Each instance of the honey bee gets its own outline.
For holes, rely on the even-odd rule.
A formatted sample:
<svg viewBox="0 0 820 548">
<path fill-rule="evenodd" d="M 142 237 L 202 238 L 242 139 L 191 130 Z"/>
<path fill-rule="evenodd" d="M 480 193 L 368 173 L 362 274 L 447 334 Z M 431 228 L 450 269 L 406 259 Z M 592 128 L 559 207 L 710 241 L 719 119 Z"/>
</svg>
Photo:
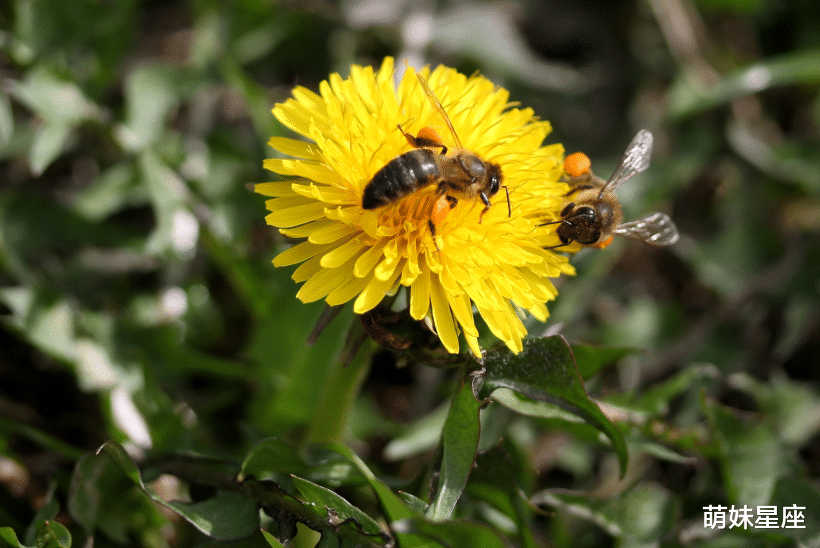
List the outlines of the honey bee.
<svg viewBox="0 0 820 548">
<path fill-rule="evenodd" d="M 447 155 L 449 148 L 431 127 L 422 128 L 415 137 L 397 125 L 399 130 L 414 149 L 398 156 L 381 168 L 364 187 L 362 208 L 370 210 L 391 204 L 412 193 L 433 184 L 437 185 L 437 199 L 432 208 L 428 223 L 431 233 L 435 237 L 435 227 L 457 203 L 459 199 L 480 200 L 484 205 L 479 218 L 479 223 L 491 206 L 490 199 L 503 187 L 507 194 L 508 214 L 511 215 L 509 191 L 503 181 L 502 171 L 499 164 L 483 160 L 476 154 L 464 149 L 446 112 L 424 78 L 417 73 L 417 78 L 431 105 L 446 124 L 452 137 L 455 150 L 453 154 Z"/>
<path fill-rule="evenodd" d="M 653 135 L 644 128 L 633 138 L 619 164 L 610 178 L 606 181 L 592 174 L 590 159 L 584 153 L 575 153 L 566 157 L 564 167 L 565 175 L 564 180 L 573 186 L 566 196 L 571 200 L 565 205 L 560 214 L 559 226 L 556 231 L 561 243 L 551 249 L 577 242 L 583 245 L 603 249 L 610 245 L 615 235 L 626 236 L 656 246 L 668 246 L 674 244 L 679 236 L 676 227 L 668 215 L 658 212 L 648 214 L 636 220 L 624 223 L 620 204 L 615 196 L 614 191 L 635 175 L 647 169 L 649 165 L 653 142 Z"/>
</svg>

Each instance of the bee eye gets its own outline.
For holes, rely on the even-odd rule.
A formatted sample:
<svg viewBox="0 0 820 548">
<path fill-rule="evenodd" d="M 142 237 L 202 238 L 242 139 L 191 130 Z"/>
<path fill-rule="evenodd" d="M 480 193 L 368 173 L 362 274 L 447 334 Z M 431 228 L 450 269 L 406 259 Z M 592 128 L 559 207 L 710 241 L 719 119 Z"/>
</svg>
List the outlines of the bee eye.
<svg viewBox="0 0 820 548">
<path fill-rule="evenodd" d="M 588 217 L 592 219 L 595 218 L 596 214 L 595 210 L 593 208 L 586 206 L 582 206 L 577 209 L 576 215 L 581 216 Z"/>
<path fill-rule="evenodd" d="M 490 194 L 493 195 L 499 191 L 500 185 L 500 179 L 497 173 L 493 173 L 491 176 L 491 181 Z"/>
</svg>

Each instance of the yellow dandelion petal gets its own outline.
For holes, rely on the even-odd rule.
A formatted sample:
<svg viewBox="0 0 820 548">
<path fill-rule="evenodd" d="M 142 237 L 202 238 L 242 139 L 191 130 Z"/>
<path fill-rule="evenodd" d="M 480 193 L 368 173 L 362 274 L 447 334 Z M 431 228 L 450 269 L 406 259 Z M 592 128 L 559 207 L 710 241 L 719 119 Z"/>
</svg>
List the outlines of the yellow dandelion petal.
<svg viewBox="0 0 820 548">
<path fill-rule="evenodd" d="M 335 268 L 323 268 L 308 279 L 304 283 L 296 295 L 298 299 L 305 303 L 312 302 L 325 298 L 334 290 L 338 287 L 339 281 L 351 275 L 353 261 L 352 259 L 340 266 Z"/>
<path fill-rule="evenodd" d="M 464 335 L 469 349 L 475 357 L 480 358 L 482 357 L 482 353 L 477 337 L 471 335 L 466 332 Z"/>
<path fill-rule="evenodd" d="M 308 236 L 308 241 L 315 244 L 325 244 L 335 242 L 346 236 L 360 232 L 357 228 L 337 222 L 331 224 L 315 230 Z"/>
<path fill-rule="evenodd" d="M 405 286 L 410 286 L 417 278 L 421 272 L 418 268 L 418 264 L 412 261 L 408 258 L 405 262 L 403 266 L 400 281 L 401 284 Z"/>
<path fill-rule="evenodd" d="M 362 292 L 370 281 L 368 278 L 358 278 L 354 276 L 348 276 L 340 283 L 342 284 L 337 287 L 327 296 L 326 301 L 328 305 L 334 306 L 343 304 L 351 300 Z"/>
<path fill-rule="evenodd" d="M 534 317 L 541 322 L 545 322 L 549 316 L 549 311 L 544 303 L 538 303 L 531 307 L 526 310 Z"/>
<path fill-rule="evenodd" d="M 384 239 L 373 245 L 358 258 L 354 267 L 354 275 L 357 277 L 363 277 L 370 273 L 383 256 L 383 251 L 389 240 Z"/>
<path fill-rule="evenodd" d="M 410 286 L 417 277 L 421 274 L 421 270 L 419 262 L 420 258 L 418 252 L 418 245 L 417 240 L 413 239 L 408 242 L 408 247 L 406 255 L 406 262 L 402 274 L 401 283 L 406 286 Z"/>
<path fill-rule="evenodd" d="M 303 242 L 285 250 L 273 259 L 273 264 L 278 267 L 287 266 L 304 261 L 328 250 L 332 247 L 332 244 L 317 245 L 310 242 Z"/>
<path fill-rule="evenodd" d="M 254 191 L 265 196 L 274 197 L 291 196 L 294 194 L 291 182 L 268 182 L 266 183 L 259 183 L 254 186 Z"/>
<path fill-rule="evenodd" d="M 460 326 L 463 333 L 477 338 L 479 334 L 474 321 L 470 299 L 465 293 L 458 295 L 450 295 L 449 303 L 454 316 Z"/>
<path fill-rule="evenodd" d="M 417 320 L 423 320 L 427 315 L 430 305 L 430 270 L 421 266 L 424 261 L 423 255 L 420 259 L 420 273 L 411 287 L 410 300 L 410 313 L 411 317 Z"/>
<path fill-rule="evenodd" d="M 329 205 L 349 205 L 358 204 L 359 198 L 346 189 L 315 185 L 293 185 L 294 192 L 302 196 L 309 197 Z"/>
<path fill-rule="evenodd" d="M 321 262 L 323 255 L 317 255 L 300 264 L 294 272 L 291 277 L 295 282 L 300 283 L 306 281 L 323 269 Z"/>
<path fill-rule="evenodd" d="M 373 277 L 359 295 L 354 303 L 354 313 L 362 314 L 374 308 L 388 293 L 399 274 L 399 270 L 395 269 L 391 277 L 384 280 Z"/>
<path fill-rule="evenodd" d="M 400 255 L 392 244 L 396 242 L 393 239 L 384 249 L 384 259 L 378 264 L 374 270 L 374 274 L 377 279 L 385 280 L 394 276 L 394 272 L 402 261 L 402 255 Z"/>
<path fill-rule="evenodd" d="M 265 217 L 267 223 L 273 226 L 284 228 L 289 228 L 324 218 L 325 204 L 313 201 L 304 201 L 295 205 L 288 206 L 284 206 L 277 204 L 268 207 L 273 211 Z M 281 198 L 273 201 L 288 200 L 288 198 Z"/>
<path fill-rule="evenodd" d="M 290 228 L 281 228 L 280 232 L 284 235 L 290 238 L 304 238 L 310 236 L 312 233 L 321 229 L 338 226 L 339 222 L 324 218 Z"/>
<path fill-rule="evenodd" d="M 283 137 L 273 137 L 268 142 L 269 146 L 282 153 L 291 156 L 316 161 L 321 160 L 321 155 L 315 144 L 304 141 L 295 140 Z"/>
<path fill-rule="evenodd" d="M 437 277 L 431 277 L 430 284 L 430 291 L 432 314 L 434 323 L 437 333 L 445 348 L 452 353 L 457 353 L 459 347 L 457 334 L 453 317 L 444 288 L 439 281 Z"/>
<path fill-rule="evenodd" d="M 326 111 L 326 104 L 322 97 L 311 90 L 302 86 L 297 86 L 292 90 L 292 94 L 297 102 L 301 105 L 301 111 L 320 113 Z M 275 108 L 273 112 L 277 112 Z"/>
<path fill-rule="evenodd" d="M 343 264 L 354 257 L 358 257 L 365 246 L 359 239 L 353 239 L 325 254 L 322 258 L 321 265 L 326 268 L 335 268 Z"/>
<path fill-rule="evenodd" d="M 338 176 L 337 174 L 322 163 L 306 160 L 283 159 L 276 158 L 264 160 L 263 167 L 268 170 L 283 175 L 290 175 L 303 177 L 309 179 L 318 183 L 333 184 Z"/>
<path fill-rule="evenodd" d="M 288 100 L 287 102 L 279 105 L 273 110 L 275 117 L 284 125 L 295 132 L 304 135 L 308 135 L 311 125 L 316 123 L 316 120 L 320 115 L 318 110 L 311 111 L 306 105 L 294 100 Z M 326 122 L 322 124 L 327 126 Z"/>
<path fill-rule="evenodd" d="M 549 122 L 537 120 L 530 108 L 511 108 L 509 93 L 481 76 L 466 76 L 444 66 L 419 71 L 446 114 L 434 107 L 412 68 L 406 68 L 398 85 L 394 86 L 394 60 L 387 57 L 379 68 L 351 66 L 349 78 L 334 73 L 318 85 L 318 93 L 303 87 L 294 88 L 291 98 L 273 108 L 274 117 L 302 138 L 275 136 L 268 143 L 284 157 L 266 159 L 263 167 L 292 180 L 257 184 L 256 191 L 269 197 L 267 222 L 289 237 L 307 240 L 283 251 L 273 260 L 276 266 L 298 265 L 292 279 L 303 284 L 296 297 L 306 302 L 322 299 L 334 306 L 353 300 L 356 314 L 368 312 L 399 288 L 408 287 L 410 316 L 419 321 L 431 316 L 442 345 L 450 352 L 458 352 L 460 332 L 472 354 L 480 355 L 474 310 L 482 316 L 491 332 L 514 351 L 520 351 L 526 331 L 520 315 L 527 313 L 543 321 L 549 314 L 545 303 L 558 295 L 551 279 L 575 272 L 565 256 L 547 248 L 556 244 L 555 226 L 543 222 L 559 218 L 569 186 L 561 181 L 564 151 L 560 144 L 542 144 L 551 129 Z M 458 204 L 443 215 L 435 214 L 435 242 L 429 226 L 439 194 L 435 183 L 370 211 L 362 208 L 363 191 L 381 168 L 412 149 L 397 125 L 414 136 L 425 126 L 437 131 L 454 156 L 457 144 L 448 127 L 448 118 L 464 148 L 482 161 L 499 164 L 513 214 L 508 214 L 506 190 L 489 197 L 492 206 L 485 212 L 476 192 L 458 194 Z M 461 187 L 447 188 L 448 195 Z"/>
</svg>

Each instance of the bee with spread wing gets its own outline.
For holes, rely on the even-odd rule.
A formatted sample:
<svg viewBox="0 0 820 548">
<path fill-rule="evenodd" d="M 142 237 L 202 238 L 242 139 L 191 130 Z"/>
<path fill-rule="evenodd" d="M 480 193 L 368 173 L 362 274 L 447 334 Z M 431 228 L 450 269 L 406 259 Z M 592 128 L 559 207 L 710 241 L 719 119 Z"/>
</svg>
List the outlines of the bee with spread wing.
<svg viewBox="0 0 820 548">
<path fill-rule="evenodd" d="M 644 128 L 633 138 L 619 164 L 607 182 L 593 174 L 589 158 L 583 153 L 574 153 L 566 157 L 564 167 L 565 175 L 564 180 L 573 186 L 566 196 L 570 200 L 562 209 L 556 232 L 561 242 L 552 248 L 561 247 L 576 242 L 584 245 L 602 249 L 610 245 L 615 235 L 622 235 L 656 246 L 670 246 L 678 240 L 678 232 L 672 220 L 664 213 L 655 212 L 633 221 L 624 222 L 620 204 L 614 193 L 616 189 L 649 166 L 653 142 L 653 135 Z"/>
</svg>

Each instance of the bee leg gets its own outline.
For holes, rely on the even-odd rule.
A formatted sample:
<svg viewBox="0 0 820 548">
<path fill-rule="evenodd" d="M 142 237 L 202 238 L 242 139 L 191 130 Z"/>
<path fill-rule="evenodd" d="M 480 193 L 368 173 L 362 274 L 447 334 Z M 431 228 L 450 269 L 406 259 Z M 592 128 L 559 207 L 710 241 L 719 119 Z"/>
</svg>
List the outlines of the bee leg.
<svg viewBox="0 0 820 548">
<path fill-rule="evenodd" d="M 437 196 L 437 200 L 444 196 L 449 205 L 449 209 L 454 209 L 458 202 L 458 200 L 456 197 L 447 194 L 448 186 L 445 180 L 438 183 L 436 191 Z"/>
<path fill-rule="evenodd" d="M 569 245 L 570 242 L 566 243 L 563 243 L 553 246 L 546 247 L 543 249 L 548 250 L 552 250 Z"/>
<path fill-rule="evenodd" d="M 403 130 L 403 129 L 400 124 L 397 124 L 397 127 L 399 130 L 403 135 L 405 137 L 409 144 L 415 148 L 420 148 L 420 147 L 417 143 L 416 138 L 411 134 Z"/>
<path fill-rule="evenodd" d="M 437 242 L 436 237 L 436 230 L 435 225 L 432 220 L 433 219 L 428 219 L 428 225 L 432 239 L 437 251 L 440 252 L 440 249 Z"/>
<path fill-rule="evenodd" d="M 491 204 L 488 197 L 485 192 L 480 192 L 479 195 L 481 199 L 485 206 L 480 214 L 479 223 L 481 223 L 484 215 L 490 208 Z"/>
<path fill-rule="evenodd" d="M 571 239 L 567 239 L 566 242 L 563 237 L 559 236 L 561 243 L 557 245 L 543 248 L 546 250 L 551 250 L 570 245 L 575 240 Z M 543 225 L 558 223 L 566 220 L 562 220 L 548 223 L 544 223 Z"/>
</svg>

